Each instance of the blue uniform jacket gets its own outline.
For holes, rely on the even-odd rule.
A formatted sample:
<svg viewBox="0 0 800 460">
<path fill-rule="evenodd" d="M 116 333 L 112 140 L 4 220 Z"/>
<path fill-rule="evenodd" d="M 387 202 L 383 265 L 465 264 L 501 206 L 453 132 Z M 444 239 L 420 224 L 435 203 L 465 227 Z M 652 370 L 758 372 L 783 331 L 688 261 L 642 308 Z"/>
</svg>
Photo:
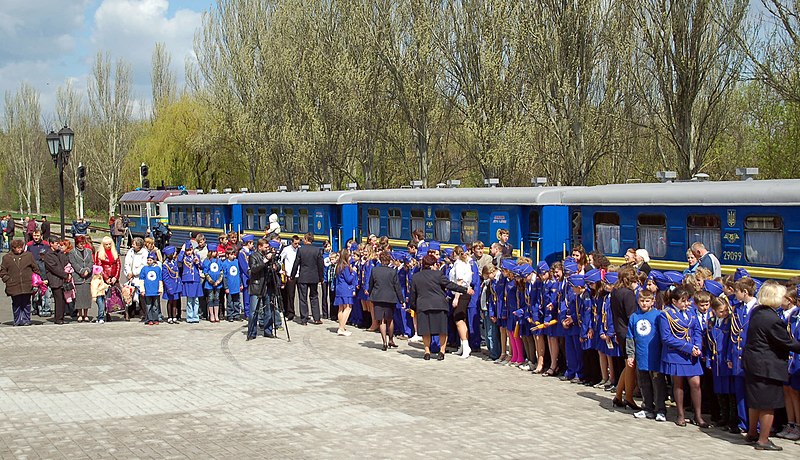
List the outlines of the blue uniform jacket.
<svg viewBox="0 0 800 460">
<path fill-rule="evenodd" d="M 564 336 L 576 336 L 580 334 L 579 319 L 577 315 L 578 309 L 578 299 L 572 288 L 565 284 L 565 288 L 559 304 L 559 311 L 558 320 L 560 325 L 568 317 L 572 318 L 573 324 L 570 328 L 563 328 L 564 332 Z"/>
<path fill-rule="evenodd" d="M 240 277 L 241 283 L 240 290 L 242 286 L 243 287 L 247 288 L 250 279 L 249 272 L 249 257 L 252 251 L 250 251 L 246 248 L 242 248 L 239 252 L 237 257 L 238 265 L 238 270 Z"/>
<path fill-rule="evenodd" d="M 487 313 L 489 317 L 499 318 L 499 315 L 503 307 L 502 301 L 505 290 L 505 282 L 506 278 L 502 276 L 498 278 L 490 280 L 489 287 L 489 291 L 487 297 Z"/>
<path fill-rule="evenodd" d="M 590 330 L 594 331 L 594 324 L 593 313 L 595 310 L 594 303 L 588 288 L 581 296 L 576 299 L 577 305 L 577 323 L 580 329 L 580 334 L 581 346 L 583 350 L 591 349 L 595 348 L 598 338 L 595 334 L 589 339 L 589 332 Z"/>
<path fill-rule="evenodd" d="M 692 351 L 695 346 L 702 351 L 702 334 L 696 316 L 688 309 L 681 311 L 671 305 L 664 308 L 657 321 L 659 334 L 662 344 L 662 362 L 686 365 L 690 365 L 698 361 L 698 357 L 692 357 Z M 673 331 L 670 325 L 670 318 L 674 323 L 675 327 L 685 329 L 685 332 Z"/>
<path fill-rule="evenodd" d="M 181 251 L 178 257 L 178 262 L 181 268 L 181 279 L 182 283 L 195 282 L 200 282 L 201 278 L 200 273 L 202 268 L 200 258 L 194 253 L 190 258 L 186 256 L 184 251 Z"/>
<path fill-rule="evenodd" d="M 749 324 L 750 314 L 747 310 L 747 304 L 740 303 L 734 310 L 731 316 L 731 345 L 729 351 L 729 360 L 732 364 L 732 375 L 739 377 L 744 375 L 744 369 L 742 361 L 742 357 L 747 338 L 747 331 Z"/>
<path fill-rule="evenodd" d="M 239 272 L 239 264 L 238 260 L 227 260 L 222 262 L 223 280 L 223 287 L 227 290 L 229 294 L 239 294 L 241 291 L 241 278 Z"/>
<path fill-rule="evenodd" d="M 139 279 L 143 280 L 144 288 L 144 296 L 158 296 L 161 284 L 161 267 L 156 265 L 148 266 L 150 265 L 141 268 Z"/>
<path fill-rule="evenodd" d="M 222 262 L 218 257 L 213 259 L 206 259 L 203 263 L 203 272 L 206 278 L 203 288 L 209 290 L 218 290 L 223 287 L 221 282 L 215 286 L 212 284 L 222 280 L 223 275 L 222 266 Z M 211 282 L 208 282 L 210 278 Z"/>
<path fill-rule="evenodd" d="M 792 337 L 796 340 L 800 340 L 800 315 L 796 309 L 794 314 L 789 318 L 789 321 L 787 327 Z M 789 374 L 794 374 L 800 371 L 800 354 L 790 352 L 789 363 Z"/>
<path fill-rule="evenodd" d="M 518 309 L 517 288 L 514 280 L 505 278 L 503 299 L 499 317 L 503 319 L 508 319 L 512 312 Z"/>
<path fill-rule="evenodd" d="M 713 317 L 707 323 L 705 347 L 704 348 L 704 355 L 706 363 L 706 367 L 709 368 L 714 376 L 723 377 L 728 377 L 732 375 L 732 370 L 728 368 L 728 362 L 729 348 L 731 344 L 730 338 L 731 328 L 731 316 L 724 319 Z"/>
<path fill-rule="evenodd" d="M 358 278 L 357 272 L 352 267 L 344 269 L 335 276 L 335 291 L 337 297 L 354 297 L 356 294 L 356 289 Z"/>
<path fill-rule="evenodd" d="M 179 265 L 177 261 L 173 259 L 166 259 L 162 265 L 162 278 L 165 294 L 178 294 L 182 292 L 181 286 Z"/>
</svg>

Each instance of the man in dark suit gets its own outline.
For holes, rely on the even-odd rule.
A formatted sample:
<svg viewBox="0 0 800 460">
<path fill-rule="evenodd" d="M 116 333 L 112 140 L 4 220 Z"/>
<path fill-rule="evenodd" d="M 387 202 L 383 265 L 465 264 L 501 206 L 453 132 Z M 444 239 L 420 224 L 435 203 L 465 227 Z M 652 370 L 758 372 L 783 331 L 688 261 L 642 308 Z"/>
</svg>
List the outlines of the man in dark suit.
<svg viewBox="0 0 800 460">
<path fill-rule="evenodd" d="M 40 227 L 42 235 L 42 237 L 45 241 L 49 241 L 50 240 L 51 232 L 51 225 L 49 221 L 47 220 L 47 216 L 43 216 L 41 217 L 42 221 Z M 63 231 L 62 234 L 63 236 Z"/>
<path fill-rule="evenodd" d="M 55 324 L 63 324 L 66 304 L 64 296 L 64 288 L 67 281 L 68 275 L 65 271 L 65 267 L 68 262 L 67 256 L 63 251 L 58 238 L 53 237 L 50 242 L 50 250 L 46 251 L 42 258 L 46 271 L 46 277 L 50 289 L 51 289 L 55 305 Z"/>
<path fill-rule="evenodd" d="M 314 237 L 312 233 L 307 233 L 304 237 L 304 244 L 298 249 L 296 259 L 290 276 L 297 279 L 298 289 L 300 296 L 299 304 L 300 308 L 301 324 L 306 325 L 309 319 L 308 309 L 309 291 L 310 291 L 311 312 L 313 320 L 313 324 L 322 324 L 320 317 L 320 309 L 318 287 L 323 278 L 324 266 L 322 252 L 320 248 L 316 248 L 312 245 Z"/>
</svg>

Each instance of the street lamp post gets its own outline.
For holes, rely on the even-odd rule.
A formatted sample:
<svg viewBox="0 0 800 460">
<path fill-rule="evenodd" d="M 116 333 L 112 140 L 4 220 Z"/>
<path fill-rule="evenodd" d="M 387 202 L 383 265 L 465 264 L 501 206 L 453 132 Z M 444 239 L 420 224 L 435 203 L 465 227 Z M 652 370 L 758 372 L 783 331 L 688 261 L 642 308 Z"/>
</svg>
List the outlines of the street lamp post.
<svg viewBox="0 0 800 460">
<path fill-rule="evenodd" d="M 68 162 L 70 154 L 73 148 L 74 132 L 69 127 L 65 126 L 57 133 L 51 131 L 46 137 L 49 151 L 59 174 L 60 196 L 60 211 L 61 233 L 62 238 L 66 236 L 65 229 L 65 208 L 64 175 L 64 167 Z"/>
</svg>

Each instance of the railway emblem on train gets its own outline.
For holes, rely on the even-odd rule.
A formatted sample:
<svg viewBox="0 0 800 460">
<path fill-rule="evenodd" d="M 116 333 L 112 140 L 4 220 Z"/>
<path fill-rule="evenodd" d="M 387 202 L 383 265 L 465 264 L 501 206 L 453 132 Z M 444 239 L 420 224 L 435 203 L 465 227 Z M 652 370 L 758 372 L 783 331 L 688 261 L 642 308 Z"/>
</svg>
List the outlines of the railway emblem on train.
<svg viewBox="0 0 800 460">
<path fill-rule="evenodd" d="M 735 233 L 726 233 L 723 238 L 732 244 L 739 240 L 739 234 Z"/>
<path fill-rule="evenodd" d="M 736 210 L 734 209 L 729 209 L 727 212 L 727 223 L 729 227 L 733 227 L 736 223 Z M 737 237 L 738 239 L 738 234 Z"/>
</svg>

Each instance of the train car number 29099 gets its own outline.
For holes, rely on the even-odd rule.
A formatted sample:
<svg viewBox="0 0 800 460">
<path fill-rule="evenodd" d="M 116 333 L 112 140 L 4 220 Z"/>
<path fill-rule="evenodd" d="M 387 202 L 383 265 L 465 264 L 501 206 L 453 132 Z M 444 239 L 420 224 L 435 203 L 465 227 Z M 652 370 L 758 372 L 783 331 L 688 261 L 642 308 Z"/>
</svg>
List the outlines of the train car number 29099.
<svg viewBox="0 0 800 460">
<path fill-rule="evenodd" d="M 738 261 L 742 259 L 742 252 L 732 251 L 724 251 L 723 254 L 723 260 Z"/>
</svg>

